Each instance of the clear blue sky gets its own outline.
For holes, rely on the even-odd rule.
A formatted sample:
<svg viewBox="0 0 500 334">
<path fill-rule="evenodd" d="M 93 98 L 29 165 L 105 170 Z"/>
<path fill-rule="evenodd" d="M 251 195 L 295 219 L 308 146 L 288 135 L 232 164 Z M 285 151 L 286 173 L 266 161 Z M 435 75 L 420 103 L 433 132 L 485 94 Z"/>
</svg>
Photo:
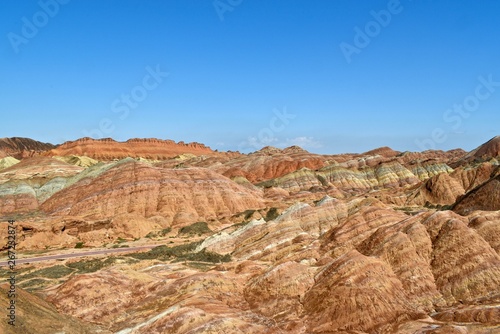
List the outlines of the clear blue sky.
<svg viewBox="0 0 500 334">
<path fill-rule="evenodd" d="M 500 133 L 500 2 L 492 0 L 437 1 L 429 0 L 374 1 L 330 0 L 105 0 L 63 0 L 56 8 L 54 0 L 29 1 L 1 0 L 0 5 L 0 137 L 22 136 L 56 144 L 88 135 L 125 140 L 136 136 L 202 142 L 215 149 L 253 151 L 268 144 L 280 147 L 298 144 L 312 152 L 325 153 L 360 152 L 384 145 L 400 150 L 416 151 L 433 146 L 439 149 L 463 148 L 469 150 Z M 148 72 L 160 71 L 154 79 Z"/>
</svg>

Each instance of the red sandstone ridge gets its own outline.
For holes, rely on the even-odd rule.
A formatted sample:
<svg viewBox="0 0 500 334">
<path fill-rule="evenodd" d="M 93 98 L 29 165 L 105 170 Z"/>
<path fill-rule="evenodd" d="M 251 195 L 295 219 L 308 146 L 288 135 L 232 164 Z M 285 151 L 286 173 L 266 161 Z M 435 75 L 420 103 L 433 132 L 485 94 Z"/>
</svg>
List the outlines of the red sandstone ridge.
<svg viewBox="0 0 500 334">
<path fill-rule="evenodd" d="M 475 161 L 484 161 L 500 157 L 500 136 L 496 136 L 491 139 L 468 153 L 461 159 L 456 162 L 452 167 Z"/>
<path fill-rule="evenodd" d="M 7 320 L 0 322 L 0 333 L 20 334 L 33 333 L 67 333 L 82 334 L 93 333 L 110 334 L 111 332 L 93 324 L 84 323 L 76 318 L 58 313 L 55 307 L 41 298 L 30 293 L 16 286 L 16 296 L 15 303 L 17 316 L 16 321 L 14 326 L 8 324 Z M 8 299 L 10 287 L 7 283 L 3 283 L 0 287 L 0 301 L 1 305 L 8 305 L 12 301 Z"/>
<path fill-rule="evenodd" d="M 467 156 L 471 156 L 479 158 L 488 158 L 500 156 L 500 136 L 497 136 L 470 152 Z"/>
<path fill-rule="evenodd" d="M 310 153 L 296 146 L 293 146 L 282 150 L 280 149 L 268 146 L 258 151 L 237 159 L 234 159 L 220 166 L 216 167 L 216 171 L 228 177 L 233 178 L 238 176 L 242 176 L 253 183 L 271 179 L 285 175 L 305 167 L 306 168 L 314 170 L 325 166 L 326 157 L 319 155 Z"/>
<path fill-rule="evenodd" d="M 256 190 L 249 190 L 208 169 L 198 168 L 185 168 L 173 169 L 153 167 L 147 164 L 135 161 L 131 159 L 126 159 L 95 177 L 87 177 L 56 193 L 41 205 L 41 209 L 47 213 L 59 216 L 81 216 L 98 219 L 111 217 L 121 214 L 132 213 L 147 217 L 159 215 L 166 218 L 170 222 L 181 225 L 198 221 L 211 221 L 251 209 L 258 209 L 264 207 L 260 192 Z"/>
<path fill-rule="evenodd" d="M 73 248 L 129 248 L 124 253 L 40 263 L 18 264 L 19 321 L 30 320 L 29 327 L 18 327 L 20 333 L 156 333 L 189 334 L 199 333 L 298 334 L 440 333 L 479 334 L 500 333 L 500 168 L 497 157 L 483 159 L 496 153 L 490 142 L 480 157 L 449 167 L 467 154 L 460 150 L 398 153 L 385 146 L 362 154 L 326 155 L 312 154 L 296 146 L 283 149 L 268 147 L 253 153 L 200 153 L 206 146 L 151 139 L 134 139 L 120 144 L 110 139 L 94 140 L 88 138 L 66 144 L 58 157 L 34 157 L 0 170 L 0 214 L 15 217 L 18 258 L 81 252 Z M 84 155 L 88 152 L 106 159 L 128 158 L 77 166 L 63 162 L 66 154 Z M 0 250 L 8 249 L 9 224 L 6 218 L 0 221 Z M 156 162 L 132 157 L 155 158 L 172 147 L 185 153 Z M 134 251 L 140 245 L 160 245 L 150 250 Z M 74 318 L 74 327 L 60 327 L 60 323 Z M 44 323 L 44 319 L 53 319 L 53 324 Z M 34 297 L 43 297 L 46 305 Z"/>
<path fill-rule="evenodd" d="M 127 157 L 137 158 L 141 157 L 146 159 L 161 160 L 174 157 L 180 154 L 184 154 L 188 153 L 197 155 L 208 154 L 214 154 L 214 151 L 205 145 L 198 143 L 188 143 L 180 142 L 176 143 L 171 140 L 163 140 L 151 138 L 145 139 L 131 139 L 124 142 L 118 142 L 110 138 L 100 139 L 97 140 L 87 137 L 72 141 L 68 141 L 53 149 L 44 153 L 47 156 L 68 156 L 72 155 L 83 156 L 87 156 L 96 160 L 107 161 L 126 158 Z"/>
<path fill-rule="evenodd" d="M 454 208 L 455 211 L 461 214 L 465 215 L 476 210 L 491 211 L 496 211 L 500 210 L 500 173 L 483 184 L 474 189 L 468 193 L 458 201 Z"/>
<path fill-rule="evenodd" d="M 395 151 L 389 147 L 385 146 L 379 148 L 368 151 L 362 154 L 363 155 L 371 155 L 369 156 L 376 155 L 380 155 L 386 158 L 389 158 L 397 156 L 401 152 Z"/>
<path fill-rule="evenodd" d="M 55 146 L 49 143 L 44 143 L 27 138 L 17 137 L 13 137 L 11 138 L 0 138 L 0 158 L 11 156 L 18 159 L 35 155 L 38 153 L 55 148 Z"/>
<path fill-rule="evenodd" d="M 16 164 L 0 171 L 0 215 L 33 211 L 38 209 L 38 205 L 53 194 L 65 187 L 67 179 L 81 172 L 83 168 L 65 163 L 55 159 L 37 156 L 38 157 L 26 158 Z"/>
</svg>

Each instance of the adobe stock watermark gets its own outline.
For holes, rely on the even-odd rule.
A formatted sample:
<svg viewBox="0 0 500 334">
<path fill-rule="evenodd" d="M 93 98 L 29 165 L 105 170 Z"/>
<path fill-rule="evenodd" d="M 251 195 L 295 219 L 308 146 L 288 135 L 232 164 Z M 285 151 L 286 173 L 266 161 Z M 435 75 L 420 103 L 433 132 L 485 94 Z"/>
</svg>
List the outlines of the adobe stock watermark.
<svg viewBox="0 0 500 334">
<path fill-rule="evenodd" d="M 491 73 L 485 78 L 483 75 L 478 77 L 479 84 L 476 87 L 473 94 L 466 96 L 460 104 L 455 104 L 444 112 L 442 116 L 444 122 L 451 124 L 451 128 L 456 132 L 461 126 L 464 120 L 470 117 L 473 112 L 477 111 L 480 107 L 482 102 L 486 100 L 492 96 L 500 85 L 500 81 L 494 81 Z M 443 128 L 438 127 L 433 129 L 429 137 L 421 140 L 417 139 L 416 138 L 415 143 L 420 149 L 422 151 L 430 149 L 436 149 L 436 144 L 442 144 L 447 140 L 448 136 Z"/>
<path fill-rule="evenodd" d="M 7 37 L 13 49 L 16 54 L 20 52 L 20 46 L 28 44 L 30 40 L 36 37 L 41 29 L 49 23 L 50 19 L 55 17 L 59 13 L 61 5 L 64 5 L 70 2 L 70 0 L 39 0 L 38 5 L 41 9 L 32 15 L 31 20 L 24 16 L 21 20 L 22 22 L 21 33 L 8 32 Z"/>
<path fill-rule="evenodd" d="M 123 121 L 127 118 L 132 110 L 137 108 L 141 102 L 145 100 L 148 97 L 149 93 L 159 87 L 159 86 L 170 73 L 161 71 L 159 64 L 154 69 L 148 65 L 145 69 L 147 73 L 143 78 L 141 84 L 133 87 L 129 93 L 124 93 L 112 102 L 110 108 L 113 114 L 117 114 L 118 119 Z M 89 137 L 97 139 L 103 138 L 113 132 L 116 127 L 112 119 L 108 118 L 102 118 L 96 128 L 89 130 L 84 129 L 83 133 L 85 137 Z"/>
<path fill-rule="evenodd" d="M 385 9 L 378 11 L 379 12 L 373 10 L 369 12 L 373 19 L 369 21 L 365 24 L 363 29 L 357 26 L 353 27 L 355 33 L 352 44 L 346 42 L 342 42 L 338 45 L 348 64 L 352 63 L 352 57 L 354 54 L 358 54 L 370 44 L 373 38 L 375 38 L 381 33 L 382 29 L 387 27 L 391 23 L 393 16 L 400 14 L 404 9 L 399 0 L 389 0 Z"/>
<path fill-rule="evenodd" d="M 275 108 L 273 111 L 273 116 L 270 120 L 267 127 L 262 128 L 258 133 L 256 137 L 249 137 L 238 145 L 238 149 L 240 152 L 249 149 L 254 149 L 258 150 L 263 147 L 271 145 L 278 141 L 276 134 L 284 130 L 291 120 L 295 119 L 297 115 L 288 112 L 286 107 L 283 107 L 281 111 Z"/>
<path fill-rule="evenodd" d="M 214 0 L 213 3 L 214 8 L 220 20 L 220 21 L 224 21 L 224 16 L 226 12 L 231 12 L 244 1 L 242 0 Z"/>
</svg>

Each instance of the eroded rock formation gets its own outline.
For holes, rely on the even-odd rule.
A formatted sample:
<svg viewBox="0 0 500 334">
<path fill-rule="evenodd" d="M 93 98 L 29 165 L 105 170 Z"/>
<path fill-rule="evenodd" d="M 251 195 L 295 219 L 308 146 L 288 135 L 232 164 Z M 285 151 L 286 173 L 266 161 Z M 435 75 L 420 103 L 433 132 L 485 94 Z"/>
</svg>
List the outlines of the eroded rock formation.
<svg viewBox="0 0 500 334">
<path fill-rule="evenodd" d="M 296 147 L 281 149 L 269 147 L 247 155 L 234 152 L 214 152 L 202 145 L 147 139 L 119 143 L 109 140 L 82 139 L 46 152 L 44 157 L 27 158 L 0 171 L 1 214 L 5 217 L 16 215 L 20 251 L 48 248 L 103 247 L 109 244 L 158 242 L 162 247 L 143 254 L 99 261 L 110 266 L 83 273 L 75 270 L 48 283 L 36 292 L 51 304 L 41 305 L 39 300 L 31 300 L 41 311 L 25 308 L 37 320 L 44 311 L 56 320 L 67 319 L 82 331 L 99 328 L 116 333 L 492 333 L 500 331 L 500 187 L 497 137 L 472 152 L 453 151 L 398 152 L 386 147 L 359 154 L 317 155 Z M 0 240 L 8 240 L 7 222 L 0 224 Z M 67 260 L 66 268 L 77 268 L 78 260 Z M 182 233 L 193 226 L 200 228 L 193 233 Z"/>
<path fill-rule="evenodd" d="M 29 138 L 15 137 L 10 138 L 0 138 L 0 158 L 3 158 L 9 156 L 20 159 L 36 155 L 40 153 L 54 148 L 56 146 L 49 143 L 43 143 Z"/>
<path fill-rule="evenodd" d="M 188 153 L 197 155 L 214 153 L 210 148 L 198 143 L 188 143 L 180 142 L 176 143 L 172 140 L 148 139 L 131 139 L 125 142 L 117 142 L 110 138 L 100 139 L 96 140 L 87 137 L 74 141 L 65 142 L 59 146 L 44 153 L 47 156 L 69 156 L 73 155 L 82 156 L 86 156 L 99 161 L 108 161 L 122 159 L 128 157 L 136 158 L 141 157 L 146 159 L 161 160 L 179 155 Z"/>
</svg>

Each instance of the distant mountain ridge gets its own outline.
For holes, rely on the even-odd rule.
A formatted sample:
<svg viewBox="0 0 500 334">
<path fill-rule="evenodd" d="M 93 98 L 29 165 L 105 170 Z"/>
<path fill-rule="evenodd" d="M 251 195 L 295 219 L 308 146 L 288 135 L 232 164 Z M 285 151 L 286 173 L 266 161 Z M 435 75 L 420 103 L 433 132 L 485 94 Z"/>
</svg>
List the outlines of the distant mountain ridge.
<svg viewBox="0 0 500 334">
<path fill-rule="evenodd" d="M 95 160 L 106 161 L 121 159 L 128 157 L 161 160 L 172 158 L 181 154 L 207 155 L 214 155 L 219 152 L 203 144 L 195 142 L 187 143 L 180 141 L 166 140 L 154 138 L 133 138 L 123 142 L 117 141 L 111 138 L 95 139 L 87 137 L 65 142 L 59 145 L 37 141 L 29 138 L 17 137 L 0 138 L 0 158 L 9 157 L 21 159 L 38 155 L 49 156 L 86 156 Z M 317 156 L 339 158 L 345 156 L 346 159 L 365 156 L 381 156 L 387 158 L 401 157 L 405 160 L 413 159 L 448 157 L 453 168 L 479 159 L 484 160 L 493 159 L 500 156 L 500 136 L 496 136 L 468 153 L 460 149 L 451 150 L 446 152 L 438 150 L 419 152 L 398 152 L 386 146 L 373 149 L 363 153 L 350 153 L 331 155 L 312 154 L 297 146 L 293 146 L 285 149 L 280 149 L 272 147 L 265 147 L 252 154 L 266 154 L 271 155 L 279 153 L 287 154 L 311 154 Z M 225 153 L 238 154 L 238 152 L 229 151 Z"/>
<path fill-rule="evenodd" d="M 40 142 L 29 138 L 17 137 L 13 137 L 11 138 L 0 138 L 0 158 L 3 158 L 9 156 L 19 159 L 26 157 L 32 156 L 45 151 L 55 148 L 56 146 L 52 144 Z"/>
<path fill-rule="evenodd" d="M 116 332 L 171 333 L 353 333 L 500 333 L 500 167 L 496 137 L 468 153 L 460 149 L 447 151 L 397 152 L 386 146 L 363 153 L 327 155 L 313 154 L 295 145 L 284 149 L 269 146 L 249 154 L 214 151 L 202 144 L 153 139 L 133 139 L 123 142 L 82 138 L 20 160 L 10 157 L 0 158 L 0 227 L 1 250 L 8 250 L 8 219 L 16 219 L 16 250 L 57 252 L 79 248 L 111 248 L 154 243 L 160 246 L 149 251 L 116 257 L 60 261 L 43 264 L 42 270 L 28 267 L 18 276 L 20 308 L 33 321 L 28 328 L 43 328 L 30 332 L 44 333 L 48 313 L 55 326 L 75 318 L 74 325 L 85 330 L 63 329 L 72 333 L 101 333 L 94 323 Z M 43 293 L 46 306 L 22 289 Z M 24 150 L 27 146 L 18 145 L 10 149 Z"/>
<path fill-rule="evenodd" d="M 491 139 L 485 143 L 479 146 L 475 149 L 469 152 L 464 158 L 465 160 L 470 161 L 476 159 L 487 159 L 496 157 L 500 156 L 500 136 L 496 136 Z"/>
<path fill-rule="evenodd" d="M 161 160 L 174 157 L 178 155 L 188 153 L 198 155 L 215 153 L 212 149 L 202 144 L 196 142 L 192 143 L 176 142 L 172 140 L 164 140 L 153 138 L 148 138 L 140 139 L 138 138 L 130 139 L 125 142 L 119 142 L 110 138 L 96 139 L 87 137 L 72 141 L 68 141 L 58 146 L 43 153 L 44 156 L 67 156 L 71 155 L 86 156 L 94 159 L 107 161 L 126 158 L 126 157 L 151 159 L 156 160 Z"/>
</svg>

